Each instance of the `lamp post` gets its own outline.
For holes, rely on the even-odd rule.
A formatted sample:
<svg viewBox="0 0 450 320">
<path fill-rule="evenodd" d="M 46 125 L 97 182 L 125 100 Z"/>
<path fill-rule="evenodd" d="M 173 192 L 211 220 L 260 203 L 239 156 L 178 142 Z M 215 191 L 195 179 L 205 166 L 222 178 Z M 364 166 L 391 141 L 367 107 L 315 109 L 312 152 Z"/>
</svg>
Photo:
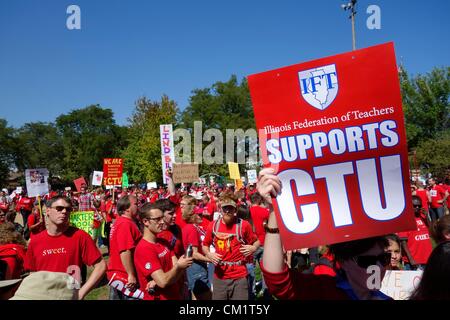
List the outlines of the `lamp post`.
<svg viewBox="0 0 450 320">
<path fill-rule="evenodd" d="M 351 19 L 352 25 L 352 44 L 353 50 L 356 50 L 356 44 L 355 25 L 355 16 L 357 12 L 356 11 L 356 6 L 357 0 L 352 0 L 346 4 L 342 4 L 341 6 L 345 11 L 350 10 L 350 14 L 349 19 Z"/>
</svg>

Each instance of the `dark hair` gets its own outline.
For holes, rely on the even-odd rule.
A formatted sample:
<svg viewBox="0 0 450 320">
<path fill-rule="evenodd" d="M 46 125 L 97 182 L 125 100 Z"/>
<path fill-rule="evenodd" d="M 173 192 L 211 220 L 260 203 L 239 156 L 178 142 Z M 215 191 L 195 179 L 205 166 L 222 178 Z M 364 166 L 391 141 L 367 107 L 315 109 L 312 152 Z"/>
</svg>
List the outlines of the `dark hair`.
<svg viewBox="0 0 450 320">
<path fill-rule="evenodd" d="M 450 215 L 444 215 L 444 216 L 433 222 L 430 227 L 430 235 L 435 242 L 440 243 L 447 240 L 446 235 L 445 237 L 446 234 L 450 235 Z"/>
<path fill-rule="evenodd" d="M 260 193 L 259 192 L 255 192 L 257 193 L 253 193 L 250 197 L 250 200 L 252 204 L 259 204 L 261 203 L 263 199 Z"/>
<path fill-rule="evenodd" d="M 72 201 L 67 197 L 60 195 L 58 195 L 54 197 L 47 200 L 45 204 L 47 206 L 45 207 L 50 207 L 56 202 L 59 200 L 63 200 L 70 205 L 72 205 Z"/>
<path fill-rule="evenodd" d="M 148 219 L 149 216 L 149 212 L 156 209 L 162 211 L 155 203 L 145 203 L 145 204 L 141 206 L 138 210 L 138 214 L 142 222 L 143 219 Z"/>
<path fill-rule="evenodd" d="M 390 234 L 383 237 L 387 240 L 396 241 L 399 246 L 401 249 L 401 242 L 399 237 L 395 234 Z M 389 247 L 389 242 L 388 245 Z"/>
<path fill-rule="evenodd" d="M 413 203 L 415 201 L 421 202 L 420 203 L 423 207 L 422 199 L 418 196 L 414 195 L 413 194 L 412 199 Z"/>
<path fill-rule="evenodd" d="M 450 300 L 450 241 L 445 241 L 438 245 L 432 252 L 428 260 L 423 273 L 422 278 L 416 290 L 411 294 L 410 300 Z"/>
<path fill-rule="evenodd" d="M 127 195 L 120 198 L 117 203 L 117 209 L 118 215 L 122 215 L 126 210 L 130 208 L 131 204 L 130 199 L 132 197 L 136 197 L 133 195 Z"/>
<path fill-rule="evenodd" d="M 160 199 L 154 202 L 155 206 L 163 212 L 167 211 L 171 211 L 175 209 L 177 205 L 168 199 Z"/>
<path fill-rule="evenodd" d="M 342 261 L 351 259 L 358 256 L 367 251 L 373 247 L 378 244 L 383 248 L 385 248 L 389 246 L 388 240 L 383 237 L 373 237 L 357 240 L 351 241 L 334 244 L 329 246 L 330 252 L 335 256 L 336 260 Z"/>
</svg>

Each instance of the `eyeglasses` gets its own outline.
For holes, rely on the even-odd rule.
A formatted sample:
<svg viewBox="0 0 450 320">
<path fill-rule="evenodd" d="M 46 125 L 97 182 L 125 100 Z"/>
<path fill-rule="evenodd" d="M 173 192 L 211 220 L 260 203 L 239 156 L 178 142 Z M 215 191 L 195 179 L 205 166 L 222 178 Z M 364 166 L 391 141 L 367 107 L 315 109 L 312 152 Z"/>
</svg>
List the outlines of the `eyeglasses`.
<svg viewBox="0 0 450 320">
<path fill-rule="evenodd" d="M 414 208 L 422 208 L 422 205 L 413 205 Z"/>
<path fill-rule="evenodd" d="M 163 215 L 159 217 L 148 218 L 146 219 L 151 220 L 156 222 L 160 222 L 163 221 L 164 217 L 164 215 Z"/>
<path fill-rule="evenodd" d="M 362 256 L 359 256 L 355 257 L 355 261 L 359 267 L 366 269 L 370 266 L 372 265 L 376 265 L 378 261 L 381 265 L 385 266 L 389 264 L 391 259 L 391 253 L 389 252 L 385 252 L 381 254 L 376 256 L 372 255 Z"/>
<path fill-rule="evenodd" d="M 58 212 L 62 212 L 65 208 L 66 212 L 70 213 L 68 212 L 72 212 L 73 208 L 69 206 L 68 207 L 62 206 L 57 206 L 53 207 L 50 208 L 56 209 Z"/>
<path fill-rule="evenodd" d="M 237 209 L 231 206 L 225 206 L 227 207 L 222 207 L 222 211 L 225 213 L 234 213 L 236 210 Z"/>
</svg>

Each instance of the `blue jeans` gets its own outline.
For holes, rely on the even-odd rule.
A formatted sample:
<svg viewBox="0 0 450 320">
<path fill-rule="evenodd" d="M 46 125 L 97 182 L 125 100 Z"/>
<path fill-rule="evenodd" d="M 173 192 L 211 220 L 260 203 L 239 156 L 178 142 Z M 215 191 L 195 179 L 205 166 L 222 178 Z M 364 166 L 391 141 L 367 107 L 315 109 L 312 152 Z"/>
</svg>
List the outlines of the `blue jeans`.
<svg viewBox="0 0 450 320">
<path fill-rule="evenodd" d="M 203 262 L 198 262 L 194 261 L 194 262 L 186 271 L 187 278 L 188 282 L 188 289 L 192 292 L 197 296 L 197 295 L 209 290 L 211 286 L 208 276 L 208 268 L 207 263 Z"/>
<path fill-rule="evenodd" d="M 256 299 L 255 288 L 255 265 L 252 263 L 247 263 L 246 266 L 248 274 L 247 281 L 248 279 L 248 286 L 249 296 L 249 300 L 254 300 Z"/>
</svg>

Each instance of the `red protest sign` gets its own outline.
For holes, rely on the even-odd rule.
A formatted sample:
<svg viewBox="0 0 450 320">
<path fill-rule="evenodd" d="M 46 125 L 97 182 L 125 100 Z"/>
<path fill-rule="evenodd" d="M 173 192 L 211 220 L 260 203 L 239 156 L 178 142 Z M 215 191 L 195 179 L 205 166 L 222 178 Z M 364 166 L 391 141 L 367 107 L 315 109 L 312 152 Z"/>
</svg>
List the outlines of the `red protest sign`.
<svg viewBox="0 0 450 320">
<path fill-rule="evenodd" d="M 106 186 L 121 185 L 122 183 L 123 165 L 123 159 L 121 158 L 105 158 L 103 162 L 103 184 Z"/>
<path fill-rule="evenodd" d="M 347 241 L 415 228 L 409 186 L 408 157 L 399 83 L 393 44 L 389 43 L 249 76 L 249 84 L 257 127 L 259 131 L 261 152 L 265 167 L 274 166 L 283 185 L 282 193 L 273 201 L 281 236 L 286 249 L 302 248 Z"/>
<path fill-rule="evenodd" d="M 85 180 L 84 177 L 81 177 L 75 180 L 74 181 L 75 186 L 77 191 L 80 192 L 81 190 L 81 186 L 84 185 L 86 186 L 87 185 Z"/>
</svg>

